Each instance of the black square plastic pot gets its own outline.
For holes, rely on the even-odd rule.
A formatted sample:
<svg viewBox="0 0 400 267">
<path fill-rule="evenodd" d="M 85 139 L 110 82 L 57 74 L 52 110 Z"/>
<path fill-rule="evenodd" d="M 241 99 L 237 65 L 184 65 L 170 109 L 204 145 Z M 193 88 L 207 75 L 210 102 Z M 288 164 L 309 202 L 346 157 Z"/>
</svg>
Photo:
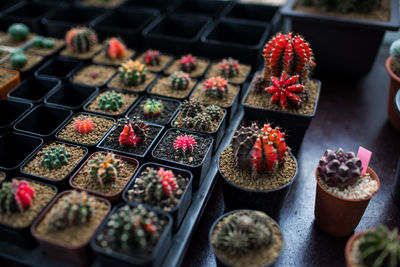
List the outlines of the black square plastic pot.
<svg viewBox="0 0 400 267">
<path fill-rule="evenodd" d="M 168 15 L 161 16 L 153 21 L 149 26 L 144 29 L 143 33 L 145 40 L 146 47 L 151 47 L 177 54 L 194 53 L 196 54 L 196 48 L 199 43 L 201 35 L 208 25 L 210 21 L 210 17 L 182 14 L 174 14 Z"/>
<path fill-rule="evenodd" d="M 21 80 L 24 80 L 34 75 L 35 71 L 44 63 L 45 63 L 45 57 L 38 55 L 27 53 L 28 58 L 29 58 L 28 54 L 39 58 L 40 60 L 32 65 L 27 69 L 19 69 L 13 66 L 12 66 L 10 58 L 6 59 L 6 64 L 10 66 L 3 67 L 19 71 L 21 78 Z M 1 22 L 1 16 L 0 18 L 0 24 Z"/>
<path fill-rule="evenodd" d="M 187 1 L 182 1 L 178 4 L 176 6 L 173 10 L 174 13 L 181 13 L 190 14 L 190 13 L 199 15 L 204 15 L 212 17 L 218 17 L 223 10 L 230 4 L 230 1 L 210 0 L 185 0 Z"/>
<path fill-rule="evenodd" d="M 34 103 L 38 103 L 43 101 L 45 97 L 47 97 L 53 90 L 57 90 L 61 85 L 61 81 L 57 79 L 49 78 L 40 78 L 32 77 L 25 80 L 8 94 L 9 99 L 13 99 L 30 102 Z"/>
<path fill-rule="evenodd" d="M 43 140 L 40 138 L 20 133 L 12 132 L 14 133 L 7 133 L 1 136 L 0 137 L 0 151 L 3 151 L 0 154 L 0 169 L 8 171 L 8 175 L 12 177 L 13 173 L 12 172 L 18 168 L 22 164 L 24 160 L 37 150 L 39 146 L 43 143 Z"/>
<path fill-rule="evenodd" d="M 43 101 L 47 104 L 59 107 L 62 107 L 76 110 L 82 108 L 87 101 L 95 95 L 98 91 L 98 87 L 93 87 L 81 85 L 76 84 L 66 83 L 54 91 Z"/>
<path fill-rule="evenodd" d="M 158 131 L 155 135 L 155 136 L 150 145 L 146 148 L 144 152 L 140 153 L 129 152 L 124 150 L 117 149 L 111 148 L 106 146 L 105 143 L 109 136 L 115 132 L 118 128 L 118 124 L 115 124 L 111 129 L 101 140 L 97 146 L 98 149 L 100 149 L 114 152 L 123 155 L 127 156 L 134 157 L 140 161 L 142 163 L 150 160 L 151 156 L 150 152 L 151 150 L 159 139 L 160 136 L 164 129 L 164 127 L 162 126 L 150 123 L 145 123 L 153 129 Z M 117 143 L 118 141 L 118 136 L 116 141 Z M 119 132 L 117 135 L 119 136 Z"/>
<path fill-rule="evenodd" d="M 16 245 L 19 247 L 27 249 L 33 249 L 37 245 L 37 241 L 33 237 L 30 232 L 30 228 L 35 219 L 33 219 L 30 225 L 26 227 L 18 228 L 14 228 L 10 226 L 4 224 L 0 224 L 0 235 L 2 238 L 2 240 L 6 240 L 12 244 Z M 37 181 L 34 182 L 51 187 L 55 192 L 54 196 L 42 209 L 36 216 L 37 219 L 40 215 L 52 201 L 57 194 L 58 191 L 56 187 L 48 184 Z M 33 181 L 33 180 L 23 177 L 25 178 L 14 178 L 18 180 L 22 180 Z"/>
<path fill-rule="evenodd" d="M 301 12 L 292 9 L 297 0 L 290 0 L 281 10 L 282 16 L 290 19 L 292 31 L 301 34 L 310 43 L 317 61 L 316 76 L 320 75 L 345 74 L 356 76 L 361 76 L 367 74 L 370 70 L 380 47 L 386 30 L 397 30 L 400 24 L 399 17 L 399 0 L 391 0 L 390 20 L 386 22 L 343 18 Z M 336 53 L 331 50 L 340 51 L 340 53 Z"/>
<path fill-rule="evenodd" d="M 115 213 L 118 209 L 126 205 L 133 207 L 138 206 L 135 204 L 123 204 L 121 203 L 114 207 L 113 209 L 99 227 L 91 240 L 91 247 L 96 255 L 102 267 L 103 266 L 119 266 L 123 267 L 140 266 L 161 266 L 162 263 L 171 245 L 172 241 L 172 217 L 167 213 L 147 207 L 145 208 L 152 211 L 168 220 L 168 222 L 155 247 L 153 250 L 152 254 L 149 258 L 145 260 L 136 258 L 117 252 L 111 250 L 107 250 L 99 246 L 96 241 L 96 237 L 100 234 L 102 230 L 108 222 L 111 215 Z"/>
<path fill-rule="evenodd" d="M 4 133 L 12 130 L 12 127 L 17 120 L 22 116 L 27 113 L 29 109 L 33 107 L 33 104 L 29 103 L 11 100 L 0 100 L 0 114 L 2 114 L 0 117 L 0 135 Z"/>
<path fill-rule="evenodd" d="M 20 2 L 20 0 L 0 0 L 0 12 L 4 12 L 11 7 L 12 7 Z"/>
<path fill-rule="evenodd" d="M 191 203 L 192 199 L 192 182 L 193 178 L 192 174 L 188 171 L 183 169 L 176 168 L 165 165 L 149 162 L 142 165 L 128 185 L 125 189 L 122 195 L 123 200 L 128 203 L 134 203 L 134 201 L 129 200 L 127 196 L 128 190 L 132 188 L 135 182 L 136 178 L 140 176 L 143 171 L 148 167 L 157 168 L 163 168 L 167 170 L 172 170 L 175 175 L 179 174 L 183 177 L 188 177 L 189 180 L 185 189 L 178 203 L 172 210 L 168 212 L 173 219 L 173 231 L 177 231 Z M 161 208 L 155 207 L 149 204 L 142 203 L 144 206 L 148 206 L 152 207 L 157 210 L 162 210 Z"/>
<path fill-rule="evenodd" d="M 237 59 L 243 63 L 250 64 L 255 67 L 260 63 L 261 57 L 261 50 L 270 32 L 270 28 L 269 24 L 250 21 L 233 20 L 225 18 L 221 18 L 212 24 L 204 33 L 201 38 L 200 53 L 212 58 L 231 57 Z"/>
<path fill-rule="evenodd" d="M 244 117 L 247 122 L 257 121 L 261 123 L 271 123 L 272 126 L 278 126 L 286 131 L 287 135 L 286 138 L 286 142 L 291 149 L 295 156 L 299 150 L 305 134 L 310 124 L 316 113 L 317 108 L 319 100 L 321 89 L 321 81 L 313 79 L 312 81 L 317 82 L 319 88 L 317 97 L 315 103 L 313 112 L 311 115 L 307 115 L 295 113 L 283 112 L 275 110 L 272 110 L 249 106 L 250 105 L 245 104 L 246 99 L 252 88 L 252 85 L 258 73 L 256 73 L 245 94 L 242 100 L 242 104 L 244 109 L 245 114 Z"/>
<path fill-rule="evenodd" d="M 263 211 L 273 218 L 279 221 L 279 213 L 287 196 L 291 186 L 297 177 L 298 175 L 298 164 L 296 159 L 289 150 L 289 154 L 296 163 L 296 171 L 291 180 L 286 184 L 278 188 L 270 190 L 251 190 L 243 188 L 234 184 L 221 173 L 220 160 L 218 160 L 218 180 L 222 187 L 225 206 L 225 212 L 240 209 L 251 209 Z"/>
<path fill-rule="evenodd" d="M 129 9 L 131 10 L 141 8 L 153 9 L 157 9 L 163 11 L 164 11 L 175 4 L 178 1 L 176 0 L 167 1 L 163 0 L 127 0 L 121 7 L 121 9 Z"/>
<path fill-rule="evenodd" d="M 88 84 L 77 82 L 75 82 L 73 78 L 75 77 L 73 76 L 72 75 L 69 79 L 69 82 L 72 84 L 81 86 L 86 87 L 94 87 L 101 88 L 105 87 L 114 76 L 119 73 L 115 67 L 114 66 L 110 66 L 99 64 L 84 64 L 79 67 L 74 74 L 74 75 L 79 73 L 89 66 L 94 66 L 108 68 L 113 68 L 114 70 L 114 71 L 110 78 L 101 84 L 95 85 L 87 83 Z"/>
<path fill-rule="evenodd" d="M 208 135 L 196 132 L 185 130 L 173 128 L 166 131 L 164 135 L 153 150 L 152 155 L 155 161 L 158 163 L 164 164 L 187 170 L 191 172 L 193 176 L 193 190 L 198 190 L 202 182 L 206 176 L 210 167 L 211 163 L 212 149 L 213 143 L 214 141 L 212 137 Z M 172 132 L 177 132 L 175 131 L 180 131 L 183 135 L 187 134 L 189 135 L 200 136 L 211 141 L 208 150 L 204 153 L 203 159 L 201 163 L 197 165 L 193 165 L 182 163 L 175 161 L 159 157 L 155 155 L 155 153 L 163 142 L 166 137 Z"/>
<path fill-rule="evenodd" d="M 35 76 L 39 78 L 54 78 L 59 79 L 63 81 L 67 81 L 76 71 L 82 64 L 82 62 L 77 60 L 61 57 L 55 57 L 57 58 L 51 59 L 44 64 L 35 72 Z"/>
<path fill-rule="evenodd" d="M 44 26 L 46 33 L 50 36 L 59 38 L 63 38 L 68 30 L 73 27 L 84 25 L 89 25 L 92 21 L 104 13 L 104 9 L 91 7 L 83 7 L 69 6 L 64 8 L 55 10 L 44 16 L 43 20 Z"/>
<path fill-rule="evenodd" d="M 141 32 L 145 26 L 146 26 L 160 13 L 156 10 L 152 9 L 124 9 L 120 8 L 108 13 L 100 17 L 93 22 L 95 31 L 100 39 L 103 40 L 112 36 L 118 36 L 130 47 L 140 47 L 141 43 Z"/>
<path fill-rule="evenodd" d="M 22 132 L 39 136 L 45 138 L 49 138 L 59 129 L 61 124 L 62 124 L 71 117 L 72 111 L 65 109 L 53 107 L 46 105 L 39 105 L 34 108 L 27 114 L 18 121 L 14 126 L 14 130 Z"/>
</svg>

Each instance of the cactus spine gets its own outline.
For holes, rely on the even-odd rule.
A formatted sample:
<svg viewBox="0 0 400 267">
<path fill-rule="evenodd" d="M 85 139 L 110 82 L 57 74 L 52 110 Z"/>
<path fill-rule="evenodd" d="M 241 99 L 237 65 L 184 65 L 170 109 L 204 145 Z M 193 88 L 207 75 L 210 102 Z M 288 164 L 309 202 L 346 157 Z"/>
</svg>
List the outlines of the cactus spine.
<svg viewBox="0 0 400 267">
<path fill-rule="evenodd" d="M 89 174 L 91 178 L 103 185 L 109 183 L 114 182 L 117 180 L 120 170 L 120 160 L 115 158 L 115 155 L 112 153 L 107 153 L 106 155 L 99 153 L 93 157 L 89 162 L 90 168 Z"/>
<path fill-rule="evenodd" d="M 69 154 L 65 149 L 65 147 L 61 145 L 62 146 L 52 146 L 49 150 L 45 150 L 42 157 L 41 162 L 44 168 L 49 169 L 57 169 L 64 165 L 68 163 Z"/>
<path fill-rule="evenodd" d="M 109 111 L 117 111 L 122 107 L 123 101 L 121 96 L 122 95 L 114 91 L 110 91 L 100 96 L 98 104 L 100 109 L 102 110 Z"/>
</svg>

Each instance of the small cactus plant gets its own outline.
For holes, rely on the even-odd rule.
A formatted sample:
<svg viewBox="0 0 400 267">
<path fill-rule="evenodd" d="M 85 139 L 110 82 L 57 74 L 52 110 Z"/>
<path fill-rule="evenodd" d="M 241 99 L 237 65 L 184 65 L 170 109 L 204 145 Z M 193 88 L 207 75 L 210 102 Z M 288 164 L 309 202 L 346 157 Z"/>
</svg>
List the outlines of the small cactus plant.
<svg viewBox="0 0 400 267">
<path fill-rule="evenodd" d="M 117 111 L 122 107 L 123 101 L 121 94 L 114 91 L 110 91 L 100 96 L 98 103 L 99 107 L 101 110 L 110 111 Z"/>
<path fill-rule="evenodd" d="M 240 66 L 237 60 L 233 60 L 235 59 L 228 57 L 230 58 L 224 59 L 218 63 L 218 67 L 220 71 L 220 75 L 225 78 L 230 78 L 234 77 L 238 75 L 240 71 Z"/>
<path fill-rule="evenodd" d="M 197 146 L 197 143 L 194 136 L 188 135 L 180 135 L 182 136 L 178 136 L 174 141 L 174 147 L 176 154 L 184 155 L 189 154 L 190 154 L 194 151 Z"/>
<path fill-rule="evenodd" d="M 103 185 L 109 183 L 114 182 L 117 180 L 120 170 L 120 160 L 115 158 L 115 155 L 112 153 L 108 153 L 105 155 L 101 153 L 97 153 L 89 162 L 90 168 L 89 174 L 91 178 Z"/>
<path fill-rule="evenodd" d="M 19 181 L 14 179 L 10 182 L 4 182 L 0 190 L 0 212 L 10 214 L 18 212 L 22 212 L 30 207 L 32 203 L 32 199 L 35 193 L 34 190 L 30 187 L 26 181 Z"/>
<path fill-rule="evenodd" d="M 24 67 L 27 63 L 28 59 L 24 52 L 21 50 L 17 50 L 11 54 L 10 59 L 11 65 L 15 68 L 20 69 Z"/>
<path fill-rule="evenodd" d="M 336 151 L 330 150 L 331 149 L 326 150 L 323 156 L 320 160 L 317 169 L 319 177 L 325 181 L 329 186 L 336 186 L 342 188 L 354 184 L 361 175 L 362 168 L 362 164 L 361 159 L 355 156 L 354 152 L 345 152 L 342 148 L 338 148 Z"/>
<path fill-rule="evenodd" d="M 118 38 L 113 37 L 109 39 L 107 39 L 104 43 L 104 50 L 107 57 L 113 60 L 116 59 L 124 59 L 126 55 L 126 47 L 124 43 Z"/>
<path fill-rule="evenodd" d="M 189 75 L 181 71 L 177 71 L 177 72 L 172 73 L 169 78 L 172 89 L 177 90 L 186 90 L 188 87 L 190 82 L 190 78 Z"/>
<path fill-rule="evenodd" d="M 29 34 L 30 34 L 30 30 L 28 26 L 22 23 L 15 23 L 10 26 L 9 26 L 7 31 L 9 35 L 10 35 L 12 40 L 18 42 L 26 40 Z"/>
<path fill-rule="evenodd" d="M 94 128 L 94 124 L 90 118 L 79 120 L 78 118 L 75 122 L 75 129 L 78 133 L 82 134 L 86 134 L 92 132 L 93 128 Z"/>
<path fill-rule="evenodd" d="M 202 104 L 196 99 L 191 99 L 189 100 L 185 100 L 182 105 L 181 108 L 182 115 L 186 117 L 195 117 L 198 113 L 202 111 Z"/>
<path fill-rule="evenodd" d="M 121 80 L 123 83 L 129 86 L 136 86 L 145 82 L 146 78 L 147 69 L 144 64 L 141 64 L 138 60 L 134 61 L 130 59 L 129 60 L 123 63 L 119 68 L 119 72 Z"/>
<path fill-rule="evenodd" d="M 258 249 L 262 247 L 266 247 L 270 245 L 273 239 L 273 233 L 267 222 L 266 218 L 258 213 L 260 212 L 238 212 L 231 215 L 224 221 L 220 222 L 221 226 L 215 237 L 214 245 L 216 249 L 239 255 L 244 254 L 251 250 Z"/>
<path fill-rule="evenodd" d="M 187 54 L 189 55 L 182 56 L 179 62 L 180 65 L 180 69 L 184 72 L 190 72 L 196 69 L 197 65 L 197 61 L 196 57 L 192 56 L 192 54 Z"/>
<path fill-rule="evenodd" d="M 390 231 L 387 227 L 380 225 L 375 230 L 367 232 L 360 237 L 359 249 L 361 254 L 362 263 L 367 267 L 378 267 L 382 266 L 391 267 L 395 267 L 400 265 L 400 239 L 398 235 L 398 230 L 396 227 L 394 230 Z"/>
<path fill-rule="evenodd" d="M 201 131 L 207 131 L 210 129 L 211 125 L 211 118 L 207 113 L 203 112 L 198 114 L 192 119 L 193 128 L 196 130 Z"/>
<path fill-rule="evenodd" d="M 157 117 L 161 114 L 163 110 L 163 106 L 162 101 L 161 101 L 154 99 L 147 99 L 143 106 L 143 111 L 145 116 L 148 117 L 153 118 Z"/>
<path fill-rule="evenodd" d="M 46 224 L 47 228 L 51 231 L 58 231 L 66 228 L 73 225 L 81 225 L 89 222 L 93 215 L 96 201 L 94 197 L 88 196 L 86 192 L 71 191 L 71 193 L 61 198 L 46 216 Z"/>
<path fill-rule="evenodd" d="M 64 146 L 60 145 L 61 146 L 52 146 L 49 150 L 45 150 L 42 157 L 41 162 L 44 168 L 49 169 L 57 169 L 64 165 L 66 165 L 68 162 L 69 155 L 68 151 L 66 151 Z"/>
<path fill-rule="evenodd" d="M 219 76 L 215 77 L 212 77 L 204 81 L 203 85 L 207 96 L 211 97 L 222 98 L 227 94 L 228 88 L 228 81 L 225 79 Z"/>
<path fill-rule="evenodd" d="M 149 129 L 147 124 L 146 124 L 141 120 L 137 117 L 133 117 L 132 119 L 124 118 L 120 119 L 118 123 L 121 126 L 123 126 L 123 130 L 121 132 L 119 137 L 119 141 L 120 145 L 125 146 L 137 146 L 145 141 L 147 137 Z"/>
<path fill-rule="evenodd" d="M 400 39 L 398 39 L 393 42 L 390 47 L 390 55 L 394 62 L 397 63 L 398 66 L 400 66 Z"/>
<path fill-rule="evenodd" d="M 98 44 L 98 39 L 96 34 L 92 29 L 85 27 L 77 27 L 69 30 L 66 34 L 65 38 L 67 46 L 72 52 L 81 53 L 87 52 L 91 50 L 94 45 Z"/>
<path fill-rule="evenodd" d="M 160 65 L 161 57 L 160 52 L 157 50 L 148 49 L 144 54 L 144 61 L 147 66 L 156 66 Z"/>
<path fill-rule="evenodd" d="M 33 40 L 32 45 L 32 46 L 36 48 L 47 49 L 53 48 L 55 45 L 55 43 L 53 39 L 51 38 L 46 38 L 42 36 L 38 36 Z"/>
<path fill-rule="evenodd" d="M 220 117 L 222 112 L 223 112 L 221 108 L 219 106 L 215 105 L 210 105 L 206 107 L 205 112 L 208 116 L 209 115 L 212 121 L 217 121 Z"/>
</svg>

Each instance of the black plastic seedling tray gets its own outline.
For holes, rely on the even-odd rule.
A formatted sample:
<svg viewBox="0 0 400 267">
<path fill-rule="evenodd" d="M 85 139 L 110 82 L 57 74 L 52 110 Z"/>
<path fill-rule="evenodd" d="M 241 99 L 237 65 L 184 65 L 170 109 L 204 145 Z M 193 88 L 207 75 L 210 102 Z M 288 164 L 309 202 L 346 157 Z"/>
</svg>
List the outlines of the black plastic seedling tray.
<svg viewBox="0 0 400 267">
<path fill-rule="evenodd" d="M 0 135 L 3 133 L 7 132 L 12 130 L 12 127 L 17 120 L 22 116 L 27 113 L 29 109 L 33 106 L 31 103 L 21 102 L 22 101 L 9 100 L 5 99 L 7 100 L 0 100 Z"/>
<path fill-rule="evenodd" d="M 55 78 L 64 81 L 68 80 L 76 71 L 82 64 L 82 62 L 77 60 L 61 57 L 57 57 L 48 61 L 44 64 L 35 72 L 35 76 L 39 78 Z"/>
<path fill-rule="evenodd" d="M 61 81 L 57 79 L 53 78 L 47 78 L 43 77 L 39 78 L 31 77 L 25 80 L 8 94 L 9 99 L 24 101 L 34 103 L 39 103 L 43 101 L 45 97 L 47 97 L 53 90 L 57 90 L 61 85 Z"/>
<path fill-rule="evenodd" d="M 230 5 L 230 1 L 210 0 L 185 0 L 187 1 L 183 1 L 176 5 L 172 12 L 175 13 L 198 14 L 213 17 L 218 17 L 225 9 L 226 7 Z"/>
<path fill-rule="evenodd" d="M 94 95 L 98 93 L 98 88 L 94 87 L 76 84 L 66 83 L 53 92 L 45 99 L 45 103 L 54 106 L 72 109 L 75 110 L 82 108 Z"/>
</svg>

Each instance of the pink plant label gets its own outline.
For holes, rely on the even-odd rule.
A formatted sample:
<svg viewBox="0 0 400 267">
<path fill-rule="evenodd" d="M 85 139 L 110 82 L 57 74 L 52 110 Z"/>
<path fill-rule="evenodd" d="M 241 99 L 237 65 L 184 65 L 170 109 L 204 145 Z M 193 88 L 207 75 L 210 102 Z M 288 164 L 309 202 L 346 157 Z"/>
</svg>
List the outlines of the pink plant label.
<svg viewBox="0 0 400 267">
<path fill-rule="evenodd" d="M 365 174 L 366 171 L 368 167 L 370 159 L 371 159 L 372 153 L 372 152 L 366 149 L 361 146 L 360 145 L 358 152 L 357 157 L 361 159 L 363 169 L 362 170 L 361 175 Z"/>
</svg>

